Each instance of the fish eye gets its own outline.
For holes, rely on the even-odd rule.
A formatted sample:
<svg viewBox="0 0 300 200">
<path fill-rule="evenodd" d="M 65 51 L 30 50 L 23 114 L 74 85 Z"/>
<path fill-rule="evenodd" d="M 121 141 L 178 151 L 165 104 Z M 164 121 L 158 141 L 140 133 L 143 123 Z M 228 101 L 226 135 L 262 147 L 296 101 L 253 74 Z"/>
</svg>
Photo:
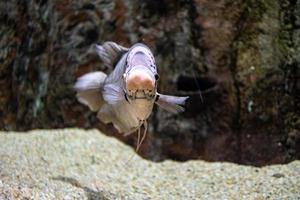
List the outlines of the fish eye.
<svg viewBox="0 0 300 200">
<path fill-rule="evenodd" d="M 158 80 L 159 79 L 159 75 L 157 74 L 155 74 L 155 80 Z"/>
</svg>

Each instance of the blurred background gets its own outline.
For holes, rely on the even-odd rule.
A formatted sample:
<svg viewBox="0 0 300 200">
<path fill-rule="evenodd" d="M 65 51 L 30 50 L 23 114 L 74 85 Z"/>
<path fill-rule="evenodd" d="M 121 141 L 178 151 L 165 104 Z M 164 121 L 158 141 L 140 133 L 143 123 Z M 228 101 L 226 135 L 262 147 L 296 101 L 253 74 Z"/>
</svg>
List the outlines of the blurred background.
<svg viewBox="0 0 300 200">
<path fill-rule="evenodd" d="M 294 0 L 164 0 L 158 1 L 146 0 L 142 1 L 102 0 L 87 1 L 83 0 L 74 1 L 64 0 L 59 1 L 35 0 L 0 1 L 0 129 L 6 131 L 24 131 L 34 129 L 48 129 L 72 127 L 100 129 L 104 134 L 116 137 L 135 148 L 136 142 L 136 134 L 124 137 L 116 132 L 111 125 L 106 125 L 98 121 L 95 114 L 76 100 L 73 85 L 78 77 L 88 72 L 99 70 L 109 73 L 109 69 L 104 67 L 92 48 L 92 44 L 113 41 L 124 46 L 129 47 L 137 42 L 143 42 L 151 48 L 155 56 L 160 76 L 159 91 L 166 94 L 190 96 L 184 113 L 177 116 L 155 108 L 149 120 L 150 126 L 147 137 L 138 153 L 145 158 L 155 161 L 170 159 L 182 161 L 193 159 L 201 159 L 211 161 L 226 161 L 250 165 L 260 166 L 278 163 L 286 163 L 300 158 L 300 30 L 300 0 Z"/>
</svg>

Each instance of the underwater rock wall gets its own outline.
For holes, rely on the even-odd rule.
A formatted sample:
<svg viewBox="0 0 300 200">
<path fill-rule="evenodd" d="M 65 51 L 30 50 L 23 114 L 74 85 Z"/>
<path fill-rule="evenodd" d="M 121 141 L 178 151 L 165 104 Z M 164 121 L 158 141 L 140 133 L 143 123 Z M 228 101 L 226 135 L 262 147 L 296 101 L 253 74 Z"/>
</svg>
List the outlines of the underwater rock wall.
<svg viewBox="0 0 300 200">
<path fill-rule="evenodd" d="M 300 158 L 300 108 L 299 104 L 300 22 L 300 0 L 278 0 L 274 1 L 242 0 L 235 1 L 225 0 L 212 1 L 201 0 L 125 1 L 118 0 L 112 1 L 100 0 L 92 1 L 32 1 L 14 0 L 0 3 L 0 102 L 1 130 L 26 130 L 40 128 L 56 128 L 69 127 L 98 128 L 109 135 L 113 135 L 131 145 L 136 145 L 136 136 L 122 137 L 111 126 L 100 123 L 94 114 L 77 102 L 72 87 L 77 77 L 87 72 L 99 70 L 109 73 L 111 69 L 105 68 L 92 50 L 92 44 L 110 40 L 128 46 L 137 42 L 147 43 L 154 52 L 160 74 L 159 91 L 163 93 L 190 96 L 185 113 L 175 116 L 158 109 L 154 110 L 150 120 L 150 129 L 146 140 L 139 153 L 146 158 L 157 161 L 169 158 L 177 160 L 202 159 L 213 161 L 222 160 L 246 164 L 259 165 L 288 162 Z"/>
</svg>

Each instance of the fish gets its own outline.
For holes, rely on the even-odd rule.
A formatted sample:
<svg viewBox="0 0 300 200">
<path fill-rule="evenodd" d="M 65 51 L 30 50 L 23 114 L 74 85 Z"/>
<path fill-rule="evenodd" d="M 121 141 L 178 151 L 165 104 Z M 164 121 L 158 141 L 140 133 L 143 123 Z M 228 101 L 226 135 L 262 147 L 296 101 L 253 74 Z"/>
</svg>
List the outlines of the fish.
<svg viewBox="0 0 300 200">
<path fill-rule="evenodd" d="M 126 136 L 138 131 L 138 140 L 136 150 L 138 150 L 146 136 L 148 125 L 147 121 L 153 110 L 154 104 L 167 111 L 176 114 L 184 111 L 184 107 L 186 100 L 190 97 L 186 96 L 182 97 L 162 94 L 157 91 L 158 87 L 159 75 L 153 54 L 148 46 L 139 42 L 128 48 L 111 41 L 107 41 L 101 45 L 95 44 L 94 47 L 97 54 L 107 68 L 111 69 L 112 73 L 106 74 L 101 71 L 91 72 L 83 75 L 78 78 L 74 86 L 76 92 L 76 96 L 79 102 L 89 107 L 91 111 L 96 112 L 99 120 L 106 124 L 112 123 L 118 132 Z M 143 126 L 144 132 L 142 138 L 140 134 Z"/>
</svg>

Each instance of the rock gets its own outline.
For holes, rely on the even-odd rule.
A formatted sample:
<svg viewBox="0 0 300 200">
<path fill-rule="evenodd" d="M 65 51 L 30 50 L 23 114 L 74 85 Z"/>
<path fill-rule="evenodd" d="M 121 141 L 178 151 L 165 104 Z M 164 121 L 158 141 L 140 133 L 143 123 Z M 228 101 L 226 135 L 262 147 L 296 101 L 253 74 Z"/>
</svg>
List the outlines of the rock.
<svg viewBox="0 0 300 200">
<path fill-rule="evenodd" d="M 166 161 L 157 163 L 142 159 L 130 147 L 125 145 L 114 138 L 106 136 L 95 130 L 65 129 L 61 130 L 36 130 L 28 133 L 20 132 L 0 132 L 0 199 L 197 199 L 300 199 L 300 161 L 294 161 L 288 164 L 268 166 L 260 168 L 220 162 L 191 161 L 185 162 Z"/>
<path fill-rule="evenodd" d="M 97 128 L 108 135 L 112 135 L 135 147 L 136 139 L 132 136 L 124 138 L 109 126 L 98 121 L 95 114 L 79 103 L 72 88 L 77 77 L 88 72 L 99 70 L 109 73 L 111 69 L 106 68 L 99 60 L 92 48 L 94 44 L 110 40 L 127 47 L 137 42 L 143 42 L 153 50 L 160 75 L 159 92 L 168 94 L 190 96 L 186 106 L 186 111 L 179 115 L 174 115 L 155 108 L 149 121 L 149 134 L 141 148 L 140 154 L 145 158 L 156 161 L 167 159 L 172 159 L 181 161 L 200 158 L 211 161 L 227 161 L 258 166 L 279 163 L 286 163 L 300 158 L 300 110 L 299 103 L 300 86 L 299 82 L 300 44 L 300 0 L 268 0 L 264 1 L 250 0 L 219 0 L 215 1 L 199 0 L 180 1 L 176 0 L 146 1 L 97 0 L 92 1 L 57 1 L 15 0 L 11 1 L 0 1 L 0 110 L 0 130 L 21 131 L 40 128 L 45 129 L 70 127 Z"/>
</svg>

